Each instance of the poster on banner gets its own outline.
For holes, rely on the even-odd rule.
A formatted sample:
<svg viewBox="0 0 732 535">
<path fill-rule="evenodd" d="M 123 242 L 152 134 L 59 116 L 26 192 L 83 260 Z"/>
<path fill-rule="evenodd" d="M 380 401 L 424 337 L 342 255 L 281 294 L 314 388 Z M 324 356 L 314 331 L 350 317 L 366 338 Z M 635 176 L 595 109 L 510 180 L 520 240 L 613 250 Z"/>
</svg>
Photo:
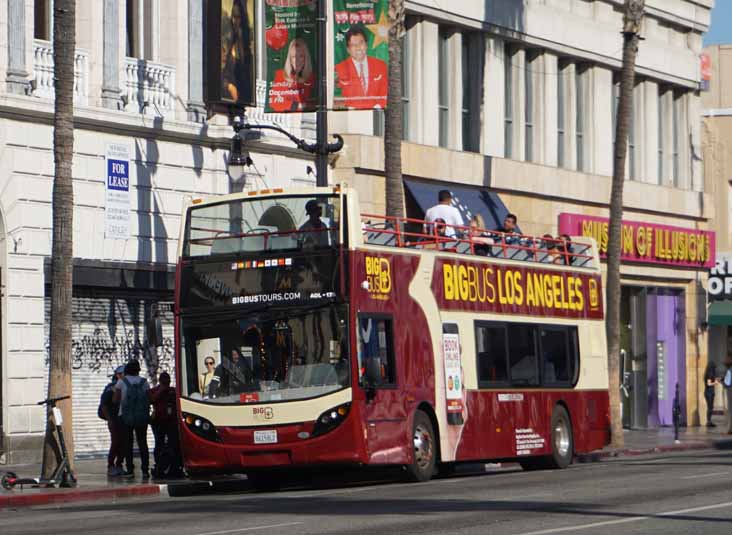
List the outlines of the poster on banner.
<svg viewBox="0 0 732 535">
<path fill-rule="evenodd" d="M 256 32 L 255 21 L 255 0 L 209 0 L 206 4 L 206 70 L 205 99 L 208 106 L 214 109 L 229 106 L 256 106 L 255 83 L 256 78 L 255 65 Z"/>
<path fill-rule="evenodd" d="M 362 109 L 385 108 L 388 94 L 388 63 L 389 59 L 388 44 L 389 23 L 388 16 L 388 0 L 333 0 L 334 10 L 334 96 L 333 105 L 334 109 Z"/>
<path fill-rule="evenodd" d="M 106 173 L 105 186 L 105 237 L 113 239 L 128 239 L 130 235 L 130 157 L 131 151 L 129 146 L 124 144 L 110 144 L 106 146 L 105 157 L 106 163 L 105 167 Z"/>
<path fill-rule="evenodd" d="M 265 0 L 265 31 L 267 74 L 266 112 L 307 112 L 314 111 L 318 105 L 320 71 L 317 61 L 317 33 L 316 28 L 317 0 Z"/>
<path fill-rule="evenodd" d="M 458 413 L 462 412 L 462 373 L 459 335 L 452 333 L 443 333 L 442 337 L 445 374 L 445 381 L 447 408 L 447 413 Z"/>
</svg>

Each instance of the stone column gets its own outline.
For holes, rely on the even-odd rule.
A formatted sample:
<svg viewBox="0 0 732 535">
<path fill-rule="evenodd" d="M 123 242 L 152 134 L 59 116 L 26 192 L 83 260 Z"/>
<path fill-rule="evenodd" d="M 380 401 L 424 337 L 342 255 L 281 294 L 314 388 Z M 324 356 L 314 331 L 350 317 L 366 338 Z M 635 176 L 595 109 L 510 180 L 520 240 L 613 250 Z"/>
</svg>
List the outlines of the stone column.
<svg viewBox="0 0 732 535">
<path fill-rule="evenodd" d="M 195 122 L 203 122 L 206 117 L 206 110 L 203 98 L 204 73 L 203 68 L 203 3 L 199 0 L 188 0 L 188 53 L 189 57 L 188 70 L 188 99 L 187 103 L 188 119 Z"/>
<path fill-rule="evenodd" d="M 540 108 L 536 114 L 535 120 L 538 137 L 541 141 L 537 147 L 541 156 L 540 162 L 546 165 L 553 166 L 558 166 L 558 78 L 559 74 L 558 67 L 558 56 L 550 52 L 544 52 L 543 57 L 543 63 L 542 70 L 537 77 L 541 80 L 541 99 L 536 98 Z"/>
<path fill-rule="evenodd" d="M 430 68 L 423 68 L 421 75 L 418 79 L 417 86 L 421 82 L 421 94 L 419 95 L 421 112 L 421 122 L 418 136 L 415 142 L 434 146 L 439 146 L 438 96 L 439 78 L 438 74 L 437 61 L 439 50 L 438 44 L 439 34 L 439 26 L 430 20 L 426 20 L 421 23 L 422 31 L 422 44 L 421 57 L 414 55 L 422 65 L 430 65 Z"/>
<path fill-rule="evenodd" d="M 103 9 L 103 69 L 102 100 L 104 107 L 112 109 L 118 109 L 120 102 L 121 91 L 120 87 L 119 26 L 119 5 L 118 0 L 104 0 Z"/>
<path fill-rule="evenodd" d="M 505 74 L 506 70 L 504 61 L 505 57 L 504 43 L 501 39 L 491 36 L 487 36 L 485 50 L 485 67 L 483 89 L 483 153 L 502 158 L 505 154 Z"/>
<path fill-rule="evenodd" d="M 26 11 L 25 0 L 8 0 L 8 52 L 7 89 L 9 93 L 20 94 L 25 94 L 28 84 L 30 74 L 28 70 L 26 59 Z"/>
<path fill-rule="evenodd" d="M 593 165 L 592 172 L 599 175 L 612 176 L 613 172 L 613 153 L 612 149 L 614 136 L 613 127 L 613 73 L 610 69 L 599 66 L 592 67 L 593 75 L 593 85 L 591 89 L 591 104 L 592 108 L 590 133 L 592 160 Z"/>
</svg>

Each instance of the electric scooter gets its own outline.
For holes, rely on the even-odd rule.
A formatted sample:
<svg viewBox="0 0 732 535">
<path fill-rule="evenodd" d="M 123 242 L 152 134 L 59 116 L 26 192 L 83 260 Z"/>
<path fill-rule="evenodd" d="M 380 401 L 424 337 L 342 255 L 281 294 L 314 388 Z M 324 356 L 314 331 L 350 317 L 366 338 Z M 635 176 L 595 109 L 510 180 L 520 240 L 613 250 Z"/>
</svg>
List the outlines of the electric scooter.
<svg viewBox="0 0 732 535">
<path fill-rule="evenodd" d="M 19 478 L 14 472 L 6 472 L 0 480 L 0 485 L 7 490 L 11 490 L 17 485 L 30 485 L 38 487 L 45 487 L 52 488 L 57 485 L 64 488 L 75 487 L 77 483 L 76 478 L 70 466 L 62 428 L 63 420 L 61 410 L 56 407 L 56 402 L 70 398 L 70 396 L 61 396 L 63 397 L 51 398 L 36 403 L 39 405 L 45 405 L 51 408 L 53 421 L 56 430 L 58 443 L 61 454 L 61 458 L 55 470 L 50 478 Z"/>
</svg>

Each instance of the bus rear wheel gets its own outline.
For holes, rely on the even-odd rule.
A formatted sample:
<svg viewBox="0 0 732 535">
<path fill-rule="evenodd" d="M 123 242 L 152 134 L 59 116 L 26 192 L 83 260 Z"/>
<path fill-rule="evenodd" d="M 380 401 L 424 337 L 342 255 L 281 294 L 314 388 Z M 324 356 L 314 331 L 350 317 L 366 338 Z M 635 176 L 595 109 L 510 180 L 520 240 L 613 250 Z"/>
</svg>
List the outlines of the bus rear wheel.
<svg viewBox="0 0 732 535">
<path fill-rule="evenodd" d="M 519 463 L 525 471 L 529 471 L 549 469 L 562 469 L 567 467 L 571 463 L 573 456 L 573 436 L 570 418 L 565 408 L 557 404 L 554 410 L 551 422 L 551 431 L 550 435 L 551 455 L 540 457 L 531 457 L 519 460 Z"/>
<path fill-rule="evenodd" d="M 431 421 L 427 414 L 420 410 L 415 413 L 414 419 L 412 436 L 413 448 L 413 459 L 411 464 L 407 466 L 407 471 L 408 479 L 415 482 L 424 482 L 430 480 L 434 474 L 436 462 L 436 452 L 437 450 L 435 432 Z"/>
<path fill-rule="evenodd" d="M 572 462 L 573 456 L 573 437 L 571 421 L 565 408 L 558 404 L 554 410 L 551 422 L 551 447 L 552 453 L 547 459 L 549 468 L 561 469 L 565 468 Z"/>
</svg>

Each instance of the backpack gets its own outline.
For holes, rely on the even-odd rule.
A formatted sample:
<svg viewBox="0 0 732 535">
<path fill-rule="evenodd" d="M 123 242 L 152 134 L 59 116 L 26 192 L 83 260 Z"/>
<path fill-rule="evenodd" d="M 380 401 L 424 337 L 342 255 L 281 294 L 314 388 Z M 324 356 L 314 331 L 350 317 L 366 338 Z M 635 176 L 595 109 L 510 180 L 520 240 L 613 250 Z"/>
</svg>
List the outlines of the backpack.
<svg viewBox="0 0 732 535">
<path fill-rule="evenodd" d="M 126 386 L 124 398 L 122 402 L 121 419 L 124 424 L 131 427 L 138 427 L 148 424 L 149 418 L 149 401 L 147 393 L 144 388 L 145 384 L 144 380 L 132 384 L 126 377 L 122 379 Z"/>
<path fill-rule="evenodd" d="M 175 389 L 171 387 L 168 391 L 165 396 L 160 399 L 154 404 L 153 411 L 153 420 L 157 423 L 168 423 L 176 421 L 176 397 Z"/>
<path fill-rule="evenodd" d="M 100 419 L 107 420 L 104 414 L 103 408 L 106 406 L 109 411 L 109 413 L 113 415 L 113 406 L 112 402 L 114 393 L 112 383 L 111 383 L 106 386 L 101 395 L 97 414 Z"/>
</svg>

